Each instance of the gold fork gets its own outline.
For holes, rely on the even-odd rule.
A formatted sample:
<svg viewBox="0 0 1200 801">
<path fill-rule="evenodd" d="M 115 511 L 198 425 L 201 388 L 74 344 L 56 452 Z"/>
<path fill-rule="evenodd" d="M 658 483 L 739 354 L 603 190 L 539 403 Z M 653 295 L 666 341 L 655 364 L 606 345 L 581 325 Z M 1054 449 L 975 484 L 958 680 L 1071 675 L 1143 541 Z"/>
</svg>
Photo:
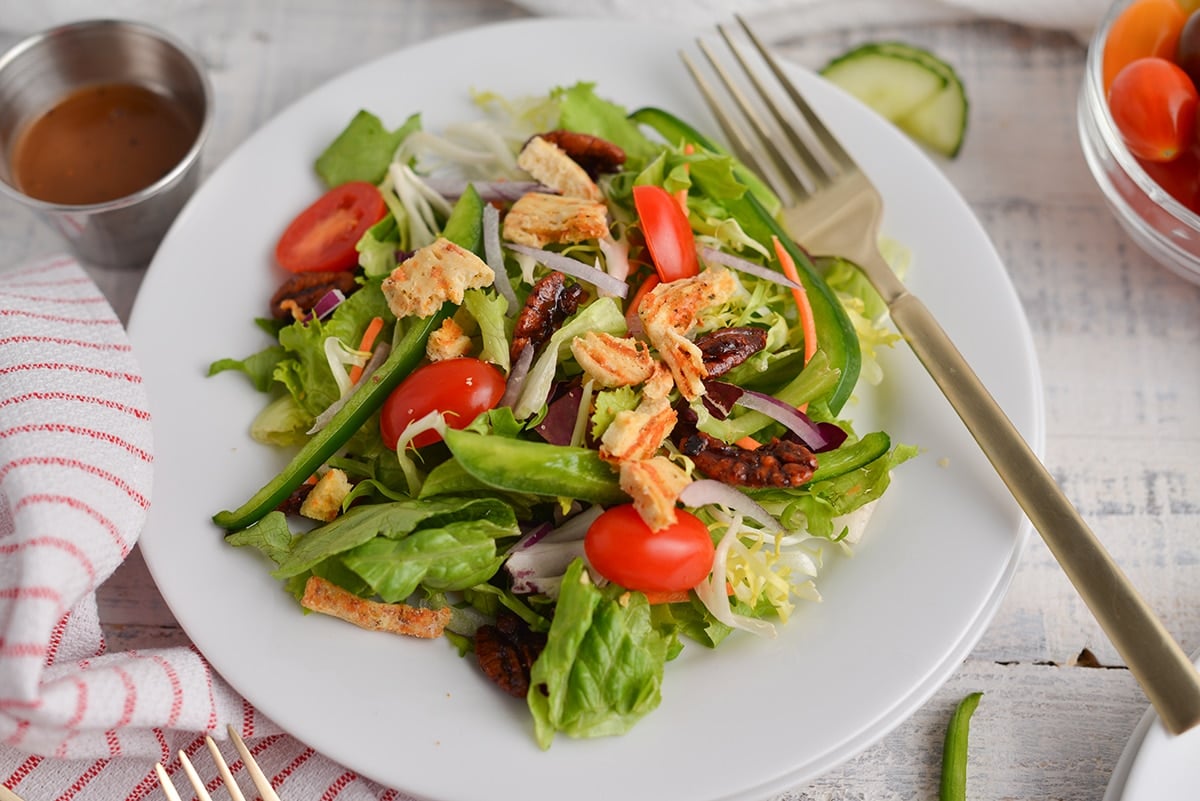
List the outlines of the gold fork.
<svg viewBox="0 0 1200 801">
<path fill-rule="evenodd" d="M 278 796 L 236 730 L 231 725 L 228 730 L 232 741 L 243 763 L 263 801 L 280 801 Z M 216 743 L 210 736 L 206 736 L 205 742 L 229 795 L 233 801 L 246 801 L 235 780 Z M 184 752 L 180 751 L 178 755 L 180 762 L 196 796 L 199 801 L 212 801 L 205 784 Z M 155 770 L 163 790 L 169 801 L 183 801 L 162 764 L 156 763 Z"/>
<path fill-rule="evenodd" d="M 724 26 L 717 28 L 738 67 L 729 69 L 706 40 L 697 41 L 730 102 L 721 100 L 712 84 L 685 51 L 680 55 L 738 156 L 770 183 L 786 204 L 780 216 L 790 234 L 811 253 L 842 256 L 856 262 L 889 307 L 891 319 L 967 427 L 1120 654 L 1170 732 L 1178 734 L 1200 723 L 1200 673 L 1109 555 L 930 312 L 905 287 L 879 253 L 876 245 L 884 203 L 878 191 L 801 95 L 775 57 L 743 19 L 736 20 L 774 79 L 766 79 L 747 57 L 737 35 Z M 748 95 L 733 76 L 739 72 L 748 78 L 754 94 Z M 789 112 L 776 100 L 781 89 L 797 113 Z"/>
</svg>

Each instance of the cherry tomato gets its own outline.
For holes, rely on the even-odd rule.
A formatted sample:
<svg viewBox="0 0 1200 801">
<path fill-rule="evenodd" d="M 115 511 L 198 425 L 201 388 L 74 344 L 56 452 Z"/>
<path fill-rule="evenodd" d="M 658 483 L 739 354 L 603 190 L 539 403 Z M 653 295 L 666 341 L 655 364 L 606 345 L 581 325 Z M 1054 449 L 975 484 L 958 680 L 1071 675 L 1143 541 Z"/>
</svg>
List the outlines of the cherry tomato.
<svg viewBox="0 0 1200 801">
<path fill-rule="evenodd" d="M 1104 88 L 1107 93 L 1116 76 L 1124 66 L 1140 58 L 1154 56 L 1172 60 L 1187 16 L 1177 0 L 1137 0 L 1125 9 L 1113 23 L 1108 33 L 1103 55 L 1103 72 Z"/>
<path fill-rule="evenodd" d="M 1162 162 L 1171 161 L 1190 147 L 1196 129 L 1197 91 L 1190 78 L 1176 64 L 1161 58 L 1151 57 L 1136 60 L 1125 66 L 1114 79 L 1108 99 L 1114 121 L 1126 144 L 1134 155 L 1145 160 Z"/>
<path fill-rule="evenodd" d="M 1188 17 L 1181 31 L 1174 60 L 1192 79 L 1194 83 L 1200 83 L 1200 13 L 1194 11 Z"/>
<path fill-rule="evenodd" d="M 1194 144 L 1191 148 L 1170 162 L 1155 162 L 1140 160 L 1141 165 L 1150 177 L 1179 202 L 1194 212 L 1200 214 L 1200 151 L 1200 144 Z"/>
<path fill-rule="evenodd" d="M 359 259 L 355 247 L 365 232 L 386 215 L 386 205 L 378 189 L 370 183 L 352 180 L 330 190 L 297 216 L 285 230 L 276 246 L 275 257 L 280 266 L 293 272 L 353 270 Z"/>
<path fill-rule="evenodd" d="M 447 425 L 456 429 L 465 428 L 481 413 L 494 407 L 502 396 L 505 388 L 505 378 L 494 366 L 474 358 L 464 357 L 429 363 L 415 370 L 389 395 L 381 410 L 380 426 L 383 439 L 388 448 L 394 449 L 400 436 L 409 423 L 435 410 L 442 412 Z M 412 444 L 417 448 L 440 441 L 440 435 L 433 430 L 417 435 Z"/>
<path fill-rule="evenodd" d="M 694 236 L 687 218 L 674 197 L 662 187 L 655 185 L 640 185 L 633 188 L 633 198 L 639 221 L 651 258 L 662 281 L 667 282 L 696 275 L 699 271 Z"/>
<path fill-rule="evenodd" d="M 608 509 L 593 522 L 586 533 L 584 543 L 586 556 L 593 568 L 610 581 L 627 589 L 653 593 L 667 593 L 687 590 L 702 582 L 711 570 L 715 551 L 707 526 L 695 516 L 683 510 L 677 510 L 677 523 L 653 532 L 630 503 Z"/>
</svg>

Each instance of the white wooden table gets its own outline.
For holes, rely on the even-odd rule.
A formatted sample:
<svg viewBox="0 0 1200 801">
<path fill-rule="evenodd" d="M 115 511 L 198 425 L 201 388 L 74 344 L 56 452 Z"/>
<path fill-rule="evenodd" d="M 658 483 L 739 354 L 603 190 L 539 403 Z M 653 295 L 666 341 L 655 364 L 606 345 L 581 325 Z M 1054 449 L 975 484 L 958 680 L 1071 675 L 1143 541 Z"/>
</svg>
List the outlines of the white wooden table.
<svg viewBox="0 0 1200 801">
<path fill-rule="evenodd" d="M 1200 290 L 1150 262 L 1114 224 L 1082 161 L 1075 131 L 1075 104 L 1085 51 L 1073 38 L 989 21 L 900 28 L 861 26 L 829 35 L 789 37 L 784 44 L 797 61 L 811 67 L 861 39 L 896 38 L 930 46 L 960 69 L 972 101 L 969 139 L 959 159 L 943 166 L 982 221 L 1002 255 L 1031 323 L 1046 393 L 1047 465 L 1188 653 L 1200 648 L 1200 401 Z M 1039 539 L 1033 539 L 1000 612 L 969 658 L 924 707 L 875 746 L 810 784 L 780 796 L 787 799 L 935 798 L 945 724 L 955 703 L 969 691 L 985 693 L 972 724 L 968 785 L 971 799 L 1101 799 L 1121 750 L 1148 703 Z M 218 112 L 204 164 L 208 172 L 270 116 L 329 77 L 411 42 L 470 26 L 525 15 L 515 6 L 488 0 L 246 0 L 180 0 L 118 8 L 169 29 L 200 52 L 212 74 Z M 102 588 L 98 599 L 110 650 L 186 643 L 136 552 Z M 4 202 L 0 207 L 0 235 L 6 260 L 18 262 L 61 250 L 56 237 L 19 206 Z M 54 1 L 37 8 L 5 0 L 0 3 L 0 45 L 56 10 Z M 124 320 L 136 296 L 139 275 L 95 272 L 94 276 Z M 1084 648 L 1096 655 L 1102 670 L 1075 664 Z"/>
</svg>

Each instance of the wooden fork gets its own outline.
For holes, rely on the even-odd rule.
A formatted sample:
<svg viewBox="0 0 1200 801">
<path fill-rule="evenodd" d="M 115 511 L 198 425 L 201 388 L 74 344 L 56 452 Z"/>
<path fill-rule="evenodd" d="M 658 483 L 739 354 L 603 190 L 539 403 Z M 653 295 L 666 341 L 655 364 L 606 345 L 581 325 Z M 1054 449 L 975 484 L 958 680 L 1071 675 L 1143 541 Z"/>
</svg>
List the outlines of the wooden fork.
<svg viewBox="0 0 1200 801">
<path fill-rule="evenodd" d="M 231 725 L 228 730 L 232 741 L 243 763 L 263 801 L 281 801 L 275 791 L 235 729 Z M 246 801 L 216 743 L 211 737 L 207 735 L 206 744 L 208 749 L 232 801 Z M 178 756 L 195 794 L 199 801 L 212 801 L 203 781 L 184 752 L 180 751 Z M 155 770 L 163 790 L 169 801 L 183 801 L 162 764 L 156 763 Z"/>
<path fill-rule="evenodd" d="M 1200 723 L 1200 673 L 1108 553 L 927 308 L 912 295 L 880 255 L 876 243 L 884 204 L 881 195 L 791 82 L 782 66 L 745 21 L 738 17 L 743 38 L 723 26 L 718 29 L 737 65 L 729 69 L 703 38 L 698 44 L 724 89 L 721 97 L 687 53 L 681 54 L 689 71 L 739 157 L 771 183 L 785 204 L 780 216 L 786 228 L 809 253 L 839 255 L 856 262 L 887 304 L 892 321 L 951 404 L 1045 542 L 1151 701 L 1169 732 L 1179 733 Z M 748 40 L 768 69 L 757 68 L 744 54 L 738 40 Z M 742 73 L 754 89 L 747 94 L 733 76 Z M 780 89 L 788 101 L 779 102 Z"/>
</svg>

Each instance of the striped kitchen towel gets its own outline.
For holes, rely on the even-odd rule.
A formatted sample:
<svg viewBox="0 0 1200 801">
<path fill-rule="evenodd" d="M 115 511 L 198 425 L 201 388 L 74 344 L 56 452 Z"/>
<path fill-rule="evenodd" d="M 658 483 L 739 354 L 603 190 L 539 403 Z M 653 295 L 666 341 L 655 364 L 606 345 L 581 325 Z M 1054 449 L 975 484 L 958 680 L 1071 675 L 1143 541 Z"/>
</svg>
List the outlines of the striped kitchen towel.
<svg viewBox="0 0 1200 801">
<path fill-rule="evenodd" d="M 401 795 L 362 778 L 283 733 L 220 679 L 197 650 L 187 647 L 106 653 L 94 592 L 133 550 L 150 505 L 154 462 L 151 419 L 136 359 L 119 320 L 93 281 L 73 260 L 63 257 L 0 272 L 0 783 L 31 801 L 72 801 L 162 798 L 152 767 L 159 760 L 185 785 L 177 754 L 201 751 L 205 732 L 224 740 L 227 724 L 237 727 L 285 799 L 397 799 Z M 197 767 L 214 788 L 221 782 L 206 755 L 197 754 Z M 244 787 L 250 787 L 243 772 L 236 773 Z"/>
</svg>

